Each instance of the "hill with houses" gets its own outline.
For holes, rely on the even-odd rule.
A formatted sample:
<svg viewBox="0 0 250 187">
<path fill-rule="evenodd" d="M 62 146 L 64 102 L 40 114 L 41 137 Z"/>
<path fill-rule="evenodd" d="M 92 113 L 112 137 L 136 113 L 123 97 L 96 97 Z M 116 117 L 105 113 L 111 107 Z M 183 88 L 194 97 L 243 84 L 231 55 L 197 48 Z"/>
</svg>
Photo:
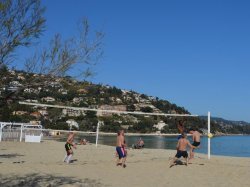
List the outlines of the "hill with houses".
<svg viewBox="0 0 250 187">
<path fill-rule="evenodd" d="M 95 131 L 98 120 L 105 122 L 100 131 L 109 132 L 115 132 L 122 127 L 129 132 L 152 133 L 177 133 L 176 124 L 176 120 L 180 120 L 184 118 L 142 115 L 126 114 L 119 115 L 110 113 L 87 111 L 83 112 L 78 110 L 53 108 L 21 105 L 17 102 L 22 101 L 36 103 L 43 103 L 55 105 L 60 105 L 76 107 L 86 107 L 96 109 L 127 111 L 138 111 L 150 113 L 155 112 L 160 113 L 183 114 L 189 114 L 189 112 L 184 108 L 165 100 L 144 94 L 141 94 L 131 90 L 123 90 L 112 86 L 100 84 L 96 84 L 86 81 L 78 81 L 70 77 L 51 77 L 39 74 L 27 73 L 23 71 L 14 71 L 6 69 L 2 69 L 0 73 L 1 74 L 0 87 L 0 121 L 23 122 L 37 123 L 42 124 L 45 128 L 58 129 L 74 129 L 84 131 Z M 231 125 L 229 121 L 218 124 L 214 119 L 212 122 L 212 132 L 217 133 L 250 133 L 250 129 L 248 124 L 243 124 L 239 126 Z M 185 118 L 187 128 L 193 127 L 205 132 L 207 126 L 205 118 Z"/>
</svg>

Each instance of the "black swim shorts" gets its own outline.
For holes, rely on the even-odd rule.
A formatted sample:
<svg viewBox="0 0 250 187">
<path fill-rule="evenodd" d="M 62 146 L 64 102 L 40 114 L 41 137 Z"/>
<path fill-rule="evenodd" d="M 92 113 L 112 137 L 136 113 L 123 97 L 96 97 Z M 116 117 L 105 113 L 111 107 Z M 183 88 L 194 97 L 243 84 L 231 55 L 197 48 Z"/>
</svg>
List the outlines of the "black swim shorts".
<svg viewBox="0 0 250 187">
<path fill-rule="evenodd" d="M 66 152 L 67 151 L 71 150 L 71 144 L 67 143 L 65 145 Z"/>
<path fill-rule="evenodd" d="M 200 142 L 198 142 L 194 141 L 192 145 L 196 147 L 198 147 L 200 144 Z"/>
<path fill-rule="evenodd" d="M 177 158 L 181 158 L 182 157 L 187 158 L 188 156 L 188 155 L 187 151 L 180 151 L 178 150 L 176 155 L 174 156 Z"/>
</svg>

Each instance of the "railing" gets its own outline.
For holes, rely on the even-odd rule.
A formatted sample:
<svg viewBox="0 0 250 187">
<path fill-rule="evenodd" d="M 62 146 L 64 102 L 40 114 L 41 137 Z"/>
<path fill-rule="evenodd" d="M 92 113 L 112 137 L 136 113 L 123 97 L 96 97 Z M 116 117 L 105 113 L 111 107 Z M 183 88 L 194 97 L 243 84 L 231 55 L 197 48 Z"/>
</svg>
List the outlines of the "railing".
<svg viewBox="0 0 250 187">
<path fill-rule="evenodd" d="M 29 136 L 33 136 L 35 137 L 42 136 L 42 126 L 40 125 L 33 125 L 29 123 L 20 123 L 4 122 L 0 122 L 0 142 L 3 141 L 20 141 L 20 142 L 24 140 L 26 141 L 26 137 Z"/>
</svg>

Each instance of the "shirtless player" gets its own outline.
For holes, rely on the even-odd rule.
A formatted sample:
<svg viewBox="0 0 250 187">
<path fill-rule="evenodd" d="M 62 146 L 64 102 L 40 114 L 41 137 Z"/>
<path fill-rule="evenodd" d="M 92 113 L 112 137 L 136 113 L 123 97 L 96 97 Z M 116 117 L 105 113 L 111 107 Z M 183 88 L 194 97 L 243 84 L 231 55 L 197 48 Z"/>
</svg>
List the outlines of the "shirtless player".
<svg viewBox="0 0 250 187">
<path fill-rule="evenodd" d="M 182 135 L 185 131 L 184 122 L 185 124 L 186 120 L 179 120 L 178 123 L 177 122 L 177 119 L 175 119 L 175 124 L 176 122 L 177 124 L 178 133 L 179 131 L 180 135 L 178 137 L 178 141 L 182 136 Z"/>
<path fill-rule="evenodd" d="M 121 165 L 122 166 L 125 168 L 126 166 L 125 162 L 126 160 L 126 156 L 124 148 L 126 145 L 125 146 L 124 130 L 120 130 L 117 135 L 116 151 L 117 151 L 119 158 L 117 161 L 117 166 Z"/>
<path fill-rule="evenodd" d="M 190 128 L 189 133 L 193 135 L 192 136 L 193 144 L 191 144 L 195 147 L 191 149 L 190 150 L 190 156 L 189 160 L 192 160 L 190 159 L 194 158 L 194 149 L 198 147 L 200 144 L 200 137 L 201 135 L 197 130 L 191 129 Z"/>
<path fill-rule="evenodd" d="M 182 157 L 184 157 L 186 162 L 186 165 L 188 165 L 187 158 L 188 160 L 187 146 L 191 147 L 189 148 L 193 148 L 195 147 L 191 145 L 189 141 L 188 139 L 187 141 L 187 136 L 184 132 L 181 136 L 181 137 L 178 141 L 176 148 L 177 148 L 177 152 L 175 156 L 170 165 L 170 168 L 175 165 L 175 163 L 177 160 L 178 159 Z"/>
<path fill-rule="evenodd" d="M 64 162 L 68 163 L 69 164 L 71 159 L 73 155 L 73 151 L 71 147 L 72 145 L 76 150 L 76 144 L 74 142 L 73 143 L 75 134 L 76 133 L 70 132 L 65 145 L 66 153 L 64 160 Z"/>
</svg>

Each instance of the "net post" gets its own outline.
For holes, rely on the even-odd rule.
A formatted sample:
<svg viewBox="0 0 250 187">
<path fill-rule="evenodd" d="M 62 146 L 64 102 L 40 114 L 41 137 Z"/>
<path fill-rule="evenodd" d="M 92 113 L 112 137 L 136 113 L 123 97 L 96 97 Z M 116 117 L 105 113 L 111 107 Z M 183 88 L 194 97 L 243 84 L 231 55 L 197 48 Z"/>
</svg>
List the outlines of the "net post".
<svg viewBox="0 0 250 187">
<path fill-rule="evenodd" d="M 99 133 L 100 121 L 98 121 L 96 133 L 96 146 L 97 148 L 98 144 Z"/>
<path fill-rule="evenodd" d="M 208 158 L 210 161 L 211 155 L 211 151 L 210 153 L 211 148 L 210 145 L 211 147 L 210 142 L 211 144 L 210 139 L 210 132 L 211 120 L 210 122 L 211 117 L 211 113 L 209 111 L 208 113 Z"/>
<path fill-rule="evenodd" d="M 0 122 L 0 143 L 2 140 L 2 124 Z"/>
<path fill-rule="evenodd" d="M 23 125 L 21 125 L 20 138 L 20 142 L 22 141 L 22 137 L 23 131 L 22 133 L 23 129 Z"/>
</svg>

